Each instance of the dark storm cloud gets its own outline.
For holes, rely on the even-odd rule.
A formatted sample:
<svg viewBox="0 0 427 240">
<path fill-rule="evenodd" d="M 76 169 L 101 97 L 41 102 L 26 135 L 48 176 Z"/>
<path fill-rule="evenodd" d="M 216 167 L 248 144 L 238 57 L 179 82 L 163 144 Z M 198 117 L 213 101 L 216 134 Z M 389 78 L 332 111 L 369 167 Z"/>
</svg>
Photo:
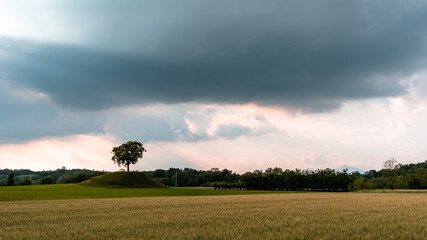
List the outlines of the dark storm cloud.
<svg viewBox="0 0 427 240">
<path fill-rule="evenodd" d="M 94 110 L 136 104 L 195 102 L 238 103 L 256 103 L 266 105 L 277 105 L 309 111 L 325 111 L 338 108 L 343 101 L 398 95 L 406 92 L 405 87 L 399 84 L 398 78 L 411 74 L 425 66 L 427 22 L 427 4 L 410 1 L 261 1 L 191 1 L 160 3 L 156 1 L 146 1 L 140 4 L 134 3 L 132 9 L 121 8 L 120 14 L 112 11 L 119 2 L 110 2 L 95 12 L 105 20 L 101 29 L 93 28 L 94 36 L 91 41 L 99 41 L 100 48 L 83 47 L 52 44 L 21 43 L 8 39 L 2 39 L 3 47 L 0 53 L 0 76 L 23 86 L 30 87 L 45 93 L 56 103 L 78 109 Z M 96 26 L 88 19 L 88 23 L 81 28 Z"/>
<path fill-rule="evenodd" d="M 6 81 L 0 79 L 0 144 L 20 142 L 49 137 L 62 137 L 80 134 L 111 135 L 123 140 L 134 140 L 145 142 L 161 141 L 165 142 L 210 140 L 220 138 L 232 138 L 251 133 L 250 129 L 236 125 L 220 125 L 218 132 L 213 136 L 208 136 L 205 129 L 200 132 L 194 133 L 190 131 L 185 119 L 188 115 L 188 107 L 182 106 L 167 107 L 160 109 L 161 115 L 148 111 L 137 112 L 130 110 L 116 109 L 108 111 L 88 111 L 63 108 L 53 104 L 48 98 L 30 90 L 20 88 Z M 204 120 L 211 122 L 211 117 L 203 120 L 199 120 L 198 124 L 204 124 Z M 198 120 L 193 117 L 193 121 Z"/>
<path fill-rule="evenodd" d="M 0 80 L 0 144 L 5 143 L 28 141 L 38 138 L 53 136 L 59 137 L 77 134 L 92 134 L 90 133 L 100 134 L 104 133 L 103 124 L 103 118 L 93 113 L 87 112 L 84 114 L 77 113 L 73 111 L 64 111 L 50 103 L 47 99 L 34 97 L 21 99 L 23 97 L 12 93 L 18 89 Z M 32 92 L 24 92 L 20 95 L 30 94 Z"/>
</svg>

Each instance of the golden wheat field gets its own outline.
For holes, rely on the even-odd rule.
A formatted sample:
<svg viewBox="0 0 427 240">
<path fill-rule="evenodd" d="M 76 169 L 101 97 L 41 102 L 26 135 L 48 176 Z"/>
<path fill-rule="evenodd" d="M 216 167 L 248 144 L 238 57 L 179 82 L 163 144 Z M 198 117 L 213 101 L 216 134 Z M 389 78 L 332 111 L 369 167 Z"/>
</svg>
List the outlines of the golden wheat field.
<svg viewBox="0 0 427 240">
<path fill-rule="evenodd" d="M 0 202 L 0 239 L 427 239 L 427 195 L 414 193 L 383 194 L 379 193 L 308 193 L 304 194 L 289 194 L 222 196 L 137 198 L 107 199 L 63 200 Z"/>
</svg>

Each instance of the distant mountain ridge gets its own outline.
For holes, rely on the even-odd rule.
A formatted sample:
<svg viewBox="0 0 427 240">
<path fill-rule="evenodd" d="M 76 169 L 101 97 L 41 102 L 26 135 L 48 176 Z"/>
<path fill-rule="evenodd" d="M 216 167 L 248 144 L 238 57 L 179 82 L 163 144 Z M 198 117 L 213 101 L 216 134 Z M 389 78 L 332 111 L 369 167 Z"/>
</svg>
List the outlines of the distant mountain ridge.
<svg viewBox="0 0 427 240">
<path fill-rule="evenodd" d="M 344 164 L 343 166 L 333 169 L 336 171 L 342 172 L 343 170 L 347 169 L 347 172 L 350 173 L 354 172 L 358 172 L 362 174 L 366 171 L 359 168 L 354 167 Z"/>
</svg>

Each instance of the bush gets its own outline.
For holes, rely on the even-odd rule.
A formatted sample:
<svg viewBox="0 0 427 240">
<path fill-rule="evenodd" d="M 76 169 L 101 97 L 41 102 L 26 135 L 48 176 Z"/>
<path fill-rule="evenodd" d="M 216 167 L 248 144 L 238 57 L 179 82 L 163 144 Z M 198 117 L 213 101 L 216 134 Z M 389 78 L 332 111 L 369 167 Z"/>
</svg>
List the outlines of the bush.
<svg viewBox="0 0 427 240">
<path fill-rule="evenodd" d="M 31 179 L 28 177 L 26 177 L 22 179 L 21 184 L 22 185 L 31 185 L 32 183 Z"/>
<path fill-rule="evenodd" d="M 236 183 L 229 183 L 221 182 L 217 182 L 213 184 L 214 189 L 217 190 L 243 190 L 245 189 L 243 185 Z"/>
<path fill-rule="evenodd" d="M 354 181 L 354 182 L 349 185 L 349 189 L 350 191 L 365 190 L 373 190 L 374 188 L 375 183 L 368 182 L 362 178 L 358 178 L 358 179 Z"/>
<path fill-rule="evenodd" d="M 40 182 L 42 184 L 52 184 L 53 182 L 53 180 L 49 177 L 44 177 L 46 178 L 42 178 Z"/>
</svg>

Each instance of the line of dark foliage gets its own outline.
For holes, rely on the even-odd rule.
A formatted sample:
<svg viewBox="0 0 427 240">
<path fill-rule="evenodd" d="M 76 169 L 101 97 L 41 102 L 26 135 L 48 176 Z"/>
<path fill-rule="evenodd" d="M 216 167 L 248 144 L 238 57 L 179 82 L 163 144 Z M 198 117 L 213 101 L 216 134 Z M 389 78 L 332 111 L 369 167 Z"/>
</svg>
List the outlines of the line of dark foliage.
<svg viewBox="0 0 427 240">
<path fill-rule="evenodd" d="M 173 168 L 166 170 L 158 169 L 154 171 L 150 171 L 144 172 L 154 179 L 168 186 L 175 186 L 176 175 L 178 177 L 177 186 L 210 186 L 216 189 L 237 189 L 258 190 L 307 190 L 330 191 L 347 191 L 349 186 L 357 177 L 346 172 L 339 172 L 329 169 L 313 171 L 289 170 L 284 171 L 280 168 L 268 168 L 265 172 L 258 170 L 240 175 L 227 169 L 220 170 L 215 168 L 208 171 L 198 170 L 187 168 L 183 169 Z"/>
<path fill-rule="evenodd" d="M 230 183 L 221 182 L 217 183 L 214 183 L 213 186 L 215 190 L 244 190 L 246 189 L 244 185 L 243 184 L 235 183 Z"/>
<path fill-rule="evenodd" d="M 44 184 L 67 183 L 79 183 L 83 181 L 87 180 L 95 176 L 103 175 L 105 172 L 101 171 L 97 171 L 85 169 L 67 169 L 63 168 L 55 170 L 49 171 L 34 171 L 27 169 L 12 170 L 8 169 L 0 169 L 0 186 L 5 185 L 21 185 Z"/>
<path fill-rule="evenodd" d="M 373 170 L 368 171 L 363 174 L 359 174 L 357 179 L 352 183 L 350 190 L 361 190 L 384 189 L 427 189 L 427 160 L 421 163 L 411 164 L 398 164 L 390 169 L 383 169 L 379 171 Z"/>
<path fill-rule="evenodd" d="M 155 180 L 162 183 L 167 186 L 175 186 L 176 177 L 177 175 L 177 186 L 207 186 L 212 187 L 214 183 L 222 182 L 229 183 L 239 183 L 240 175 L 231 171 L 232 170 L 224 169 L 221 171 L 217 168 L 213 168 L 210 170 L 197 170 L 189 168 L 179 169 L 181 168 L 169 168 L 168 170 L 158 169 L 154 171 L 146 171 L 144 172 Z"/>
<path fill-rule="evenodd" d="M 154 179 L 168 186 L 175 186 L 176 176 L 178 176 L 177 186 L 209 186 L 218 189 L 231 189 L 288 190 L 343 191 L 381 189 L 427 189 L 427 161 L 414 164 L 398 164 L 392 168 L 379 170 L 371 170 L 364 173 L 355 173 L 339 172 L 329 169 L 311 171 L 307 170 L 283 170 L 279 168 L 270 168 L 264 171 L 257 170 L 240 175 L 227 169 L 219 170 L 217 167 L 210 170 L 197 170 L 189 168 L 169 168 L 168 170 L 158 169 L 154 171 L 144 172 Z M 4 169 L 0 170 L 0 185 L 19 185 L 42 184 L 67 183 L 78 183 L 88 179 L 106 173 L 103 171 L 99 171 L 83 169 L 67 169 L 63 168 L 51 171 L 33 171 L 26 169 L 16 170 Z"/>
<path fill-rule="evenodd" d="M 355 176 L 353 174 L 349 174 L 345 171 L 341 172 L 337 172 L 334 170 L 328 169 L 312 171 L 306 170 L 283 170 L 280 168 L 268 168 L 265 172 L 259 171 L 255 171 L 252 173 L 246 173 L 241 176 L 241 181 L 247 190 L 285 190 L 300 191 L 304 190 L 321 191 L 347 191 L 349 190 L 348 186 L 355 180 Z"/>
<path fill-rule="evenodd" d="M 208 171 L 198 170 L 187 168 L 183 169 L 173 168 L 166 170 L 158 169 L 154 171 L 150 171 L 144 172 L 154 179 L 168 186 L 175 186 L 176 175 L 178 177 L 177 186 L 210 186 L 216 189 L 230 189 L 239 190 L 243 189 L 252 190 L 304 190 L 327 191 L 348 191 L 348 187 L 358 176 L 344 172 L 339 172 L 329 169 L 312 171 L 290 170 L 283 170 L 280 168 L 268 168 L 265 172 L 258 170 L 240 175 L 227 169 L 220 170 L 214 168 Z"/>
<path fill-rule="evenodd" d="M 283 170 L 279 168 L 270 168 L 265 171 L 258 170 L 240 175 L 227 169 L 220 170 L 216 168 L 207 171 L 203 170 L 171 168 L 167 170 L 160 169 L 145 172 L 154 179 L 168 186 L 174 186 L 176 174 L 178 174 L 178 186 L 210 186 L 219 189 L 240 189 L 236 186 L 242 186 L 246 189 L 273 190 L 303 190 L 326 191 L 352 191 L 356 190 L 389 189 L 427 189 L 427 161 L 414 164 L 398 164 L 393 169 L 371 170 L 364 173 L 354 172 L 356 173 L 339 172 L 329 169 L 311 171 L 307 170 Z"/>
</svg>

